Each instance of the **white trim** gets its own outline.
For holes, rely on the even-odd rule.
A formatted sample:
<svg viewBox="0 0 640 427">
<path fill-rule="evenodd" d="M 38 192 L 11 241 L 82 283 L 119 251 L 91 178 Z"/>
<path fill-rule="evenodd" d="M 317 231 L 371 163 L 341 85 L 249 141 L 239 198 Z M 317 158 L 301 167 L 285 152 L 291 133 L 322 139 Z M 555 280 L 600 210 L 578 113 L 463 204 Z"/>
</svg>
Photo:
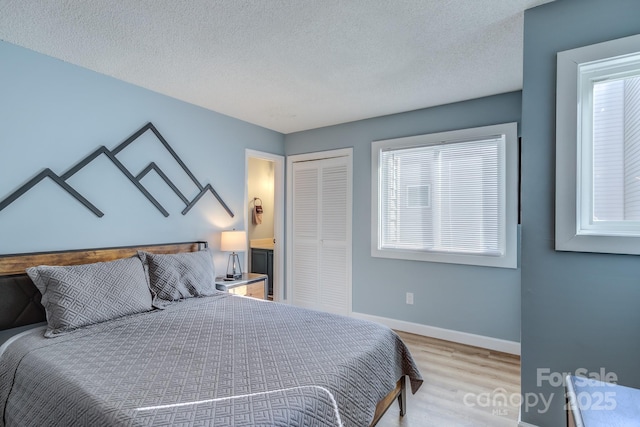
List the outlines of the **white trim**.
<svg viewBox="0 0 640 427">
<path fill-rule="evenodd" d="M 566 375 L 564 379 L 566 386 L 566 394 L 568 402 L 566 404 L 567 408 L 566 409 L 568 417 L 572 418 L 574 427 L 584 427 L 584 424 L 581 413 L 579 408 L 580 404 L 578 400 L 583 401 L 577 398 L 581 397 L 582 393 L 577 394 L 573 383 L 571 379 L 571 375 Z M 591 392 L 590 395 L 595 397 L 595 393 Z M 615 399 L 613 408 L 615 408 Z M 615 395 L 615 392 L 612 393 Z"/>
<path fill-rule="evenodd" d="M 342 148 L 344 149 L 339 149 L 323 151 L 291 155 L 287 156 L 287 170 L 289 170 L 289 165 L 295 162 L 309 161 L 325 159 L 340 157 L 351 157 L 353 152 L 353 148 Z"/>
<path fill-rule="evenodd" d="M 353 215 L 352 211 L 353 197 L 353 148 L 338 149 L 316 152 L 291 155 L 287 156 L 286 199 L 286 278 L 287 299 L 282 301 L 291 305 L 291 278 L 293 277 L 292 266 L 292 257 L 291 248 L 293 248 L 292 233 L 293 225 L 292 221 L 293 215 L 293 191 L 292 172 L 294 163 L 343 157 L 348 157 L 348 198 L 347 202 L 348 216 L 347 233 L 349 254 L 347 266 L 348 270 L 348 296 L 349 300 L 347 303 L 349 314 L 352 313 L 352 247 L 353 240 L 352 233 L 352 221 Z"/>
<path fill-rule="evenodd" d="M 516 355 L 520 355 L 521 347 L 520 343 L 511 341 L 474 334 L 442 328 L 383 317 L 356 312 L 352 312 L 352 317 L 382 324 L 393 329 L 425 336 L 454 342 L 483 348 Z"/>
<path fill-rule="evenodd" d="M 518 149 L 517 122 L 500 124 L 408 137 L 375 141 L 371 142 L 371 225 L 370 248 L 372 257 L 438 262 L 506 268 L 518 268 L 518 246 L 517 242 L 518 230 L 518 187 Z M 467 141 L 482 140 L 489 138 L 501 138 L 501 153 L 499 158 L 501 195 L 500 205 L 501 239 L 501 246 L 504 252 L 500 256 L 478 255 L 467 253 L 453 253 L 446 251 L 427 251 L 404 249 L 390 249 L 381 247 L 380 202 L 381 195 L 380 190 L 381 171 L 380 158 L 382 150 L 391 147 L 395 149 L 436 145 Z"/>
<path fill-rule="evenodd" d="M 518 427 L 538 427 L 538 426 L 522 421 L 522 407 L 519 408 L 518 421 Z"/>
<path fill-rule="evenodd" d="M 249 158 L 257 158 L 274 162 L 274 205 L 276 208 L 274 214 L 274 237 L 276 241 L 274 248 L 273 285 L 274 301 L 282 301 L 284 294 L 284 264 L 285 254 L 284 250 L 285 236 L 285 202 L 284 198 L 285 190 L 285 156 L 258 151 L 250 149 L 245 149 L 245 182 L 244 223 L 248 225 L 248 166 Z M 247 264 L 248 256 L 245 256 L 245 271 L 248 271 Z"/>
<path fill-rule="evenodd" d="M 636 35 L 560 52 L 557 55 L 556 122 L 556 174 L 555 249 L 561 251 L 636 254 L 640 254 L 640 236 L 608 234 L 604 232 L 588 234 L 581 223 L 581 195 L 578 188 L 582 174 L 581 135 L 581 109 L 578 89 L 579 75 L 581 65 L 608 58 L 612 58 L 639 52 L 640 35 Z"/>
</svg>

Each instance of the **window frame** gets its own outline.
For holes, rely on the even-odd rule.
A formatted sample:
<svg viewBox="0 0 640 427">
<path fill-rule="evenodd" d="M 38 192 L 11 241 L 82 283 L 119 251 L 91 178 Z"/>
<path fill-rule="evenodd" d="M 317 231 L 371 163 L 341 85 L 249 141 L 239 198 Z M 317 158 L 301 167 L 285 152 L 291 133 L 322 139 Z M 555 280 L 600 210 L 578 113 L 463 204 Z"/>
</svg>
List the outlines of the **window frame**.
<svg viewBox="0 0 640 427">
<path fill-rule="evenodd" d="M 632 254 L 640 254 L 640 221 L 608 221 L 597 224 L 591 222 L 593 205 L 592 176 L 593 155 L 591 153 L 593 145 L 592 132 L 588 126 L 592 126 L 593 83 L 610 75 L 622 72 L 624 58 L 640 53 L 640 35 L 636 35 L 560 52 L 557 55 L 556 145 L 556 169 L 555 250 L 563 251 Z"/>
<path fill-rule="evenodd" d="M 375 257 L 457 264 L 509 268 L 518 268 L 518 258 L 517 228 L 518 220 L 518 147 L 517 122 L 501 124 L 400 138 L 373 141 L 371 147 L 372 151 L 371 172 L 371 256 Z M 381 247 L 381 178 L 380 155 L 383 149 L 394 148 L 398 149 L 477 140 L 482 140 L 504 135 L 503 166 L 503 181 L 499 184 L 503 191 L 503 208 L 500 214 L 504 221 L 502 227 L 504 250 L 502 256 L 496 256 L 428 251 Z"/>
</svg>

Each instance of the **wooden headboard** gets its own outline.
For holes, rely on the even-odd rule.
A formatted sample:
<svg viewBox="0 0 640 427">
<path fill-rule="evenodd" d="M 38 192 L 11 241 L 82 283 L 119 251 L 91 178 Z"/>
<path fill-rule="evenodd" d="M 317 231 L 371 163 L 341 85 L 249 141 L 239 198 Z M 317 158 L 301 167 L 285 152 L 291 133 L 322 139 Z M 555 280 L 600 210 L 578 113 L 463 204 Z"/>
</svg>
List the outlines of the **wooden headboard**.
<svg viewBox="0 0 640 427">
<path fill-rule="evenodd" d="M 207 247 L 207 242 L 192 242 L 106 248 L 4 255 L 0 255 L 0 330 L 7 329 L 42 322 L 46 320 L 44 309 L 40 302 L 41 294 L 25 272 L 26 268 L 39 265 L 75 265 L 99 262 L 111 261 L 136 255 L 138 250 L 161 254 L 165 254 L 198 251 Z"/>
</svg>

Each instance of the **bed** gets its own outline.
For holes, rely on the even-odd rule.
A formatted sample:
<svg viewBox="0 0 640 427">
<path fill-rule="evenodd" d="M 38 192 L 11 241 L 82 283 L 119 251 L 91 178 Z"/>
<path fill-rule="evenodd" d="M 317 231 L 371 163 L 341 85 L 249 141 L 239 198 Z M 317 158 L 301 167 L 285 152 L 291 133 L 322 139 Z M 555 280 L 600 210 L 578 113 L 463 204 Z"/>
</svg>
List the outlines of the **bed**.
<svg viewBox="0 0 640 427">
<path fill-rule="evenodd" d="M 406 408 L 405 377 L 415 394 L 423 380 L 406 346 L 392 330 L 374 323 L 226 293 L 200 285 L 213 279 L 211 255 L 204 242 L 173 244 L 0 256 L 0 411 L 3 415 L 0 425 L 116 425 L 361 426 L 374 425 L 396 399 L 403 415 Z M 62 287 L 82 276 L 85 267 L 117 264 L 117 287 L 126 283 L 126 290 L 118 290 L 119 300 L 105 303 L 101 292 L 111 284 L 78 281 L 69 291 Z M 168 283 L 181 282 L 170 290 L 184 295 L 160 299 Z M 139 276 L 143 274 L 149 297 L 127 289 L 140 289 Z M 54 311 L 56 297 L 67 310 L 60 314 Z M 84 296 L 69 297 L 83 285 Z M 121 279 L 120 268 L 132 274 Z M 156 287 L 164 279 L 164 290 Z"/>
</svg>

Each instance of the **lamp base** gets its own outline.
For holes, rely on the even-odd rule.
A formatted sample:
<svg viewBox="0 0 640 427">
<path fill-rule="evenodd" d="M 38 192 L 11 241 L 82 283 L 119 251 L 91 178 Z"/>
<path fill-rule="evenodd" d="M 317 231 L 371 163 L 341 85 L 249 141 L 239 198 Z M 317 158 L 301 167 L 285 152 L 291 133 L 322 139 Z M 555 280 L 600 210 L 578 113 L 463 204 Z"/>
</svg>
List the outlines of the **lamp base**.
<svg viewBox="0 0 640 427">
<path fill-rule="evenodd" d="M 242 271 L 237 253 L 233 252 L 229 257 L 226 276 L 227 280 L 236 280 L 242 278 Z"/>
</svg>

